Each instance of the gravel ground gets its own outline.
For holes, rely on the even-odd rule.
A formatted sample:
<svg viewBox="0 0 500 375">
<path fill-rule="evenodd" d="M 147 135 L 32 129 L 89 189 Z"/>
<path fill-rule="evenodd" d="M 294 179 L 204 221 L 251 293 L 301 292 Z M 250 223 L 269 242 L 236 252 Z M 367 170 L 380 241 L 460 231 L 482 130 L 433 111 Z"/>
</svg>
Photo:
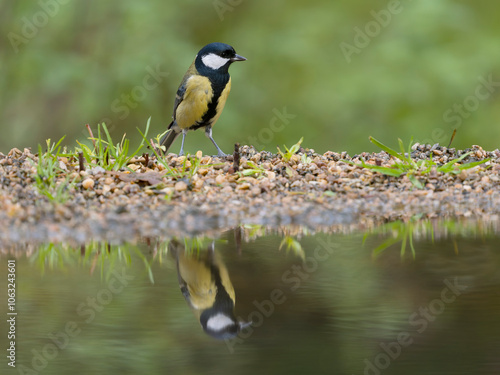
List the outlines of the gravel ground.
<svg viewBox="0 0 500 375">
<path fill-rule="evenodd" d="M 112 172 L 96 167 L 80 171 L 78 161 L 59 157 L 59 181 L 65 185 L 68 177 L 76 182 L 66 190 L 67 199 L 62 203 L 56 203 L 40 193 L 35 183 L 37 156 L 29 150 L 12 149 L 7 155 L 0 153 L 0 242 L 5 243 L 63 241 L 82 243 L 91 239 L 119 243 L 141 237 L 196 235 L 210 230 L 233 227 L 239 224 L 257 224 L 273 226 L 293 224 L 316 228 L 328 226 L 347 231 L 370 228 L 378 224 L 399 219 L 406 220 L 416 215 L 423 218 L 476 218 L 498 220 L 500 209 L 500 150 L 489 152 L 478 146 L 465 150 L 415 144 L 411 155 L 414 160 L 433 158 L 436 163 L 443 164 L 468 152 L 473 152 L 461 162 L 466 163 L 492 158 L 487 163 L 455 174 L 433 171 L 417 176 L 424 187 L 417 190 L 407 176 L 390 177 L 371 170 L 350 165 L 342 160 L 359 163 L 361 157 L 369 164 L 388 166 L 394 163 L 394 158 L 384 152 L 351 156 L 344 153 L 327 152 L 321 155 L 307 149 L 301 149 L 289 161 L 268 152 L 257 152 L 250 146 L 239 147 L 239 163 L 234 163 L 234 156 L 224 159 L 196 154 L 197 162 L 172 154 L 166 156 L 169 167 L 182 172 L 175 178 L 153 157 L 141 157 L 131 160 L 127 170 Z"/>
</svg>

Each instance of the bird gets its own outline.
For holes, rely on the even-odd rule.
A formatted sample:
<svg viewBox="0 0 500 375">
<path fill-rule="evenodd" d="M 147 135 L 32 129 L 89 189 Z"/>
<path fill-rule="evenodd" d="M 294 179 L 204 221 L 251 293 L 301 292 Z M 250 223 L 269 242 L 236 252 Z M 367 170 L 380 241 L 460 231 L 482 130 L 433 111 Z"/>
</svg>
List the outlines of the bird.
<svg viewBox="0 0 500 375">
<path fill-rule="evenodd" d="M 252 322 L 237 321 L 234 314 L 235 300 L 235 291 L 230 279 L 228 271 L 219 254 L 215 251 L 213 242 L 209 247 L 198 252 L 188 252 L 183 244 L 175 240 L 170 240 L 168 247 L 169 251 L 175 259 L 179 284 L 182 294 L 195 314 L 205 332 L 213 338 L 222 340 L 233 338 L 243 329 L 250 326 Z"/>
<path fill-rule="evenodd" d="M 164 153 L 166 153 L 178 135 L 182 132 L 182 140 L 179 156 L 184 155 L 184 143 L 187 131 L 205 128 L 205 134 L 215 146 L 219 157 L 227 156 L 219 147 L 212 136 L 212 128 L 220 117 L 231 88 L 231 78 L 228 72 L 229 66 L 234 62 L 247 60 L 246 58 L 237 54 L 232 46 L 217 42 L 208 44 L 199 51 L 183 78 L 177 91 L 174 106 L 172 121 L 168 127 L 169 130 L 160 141 L 160 146 L 164 146 Z"/>
</svg>

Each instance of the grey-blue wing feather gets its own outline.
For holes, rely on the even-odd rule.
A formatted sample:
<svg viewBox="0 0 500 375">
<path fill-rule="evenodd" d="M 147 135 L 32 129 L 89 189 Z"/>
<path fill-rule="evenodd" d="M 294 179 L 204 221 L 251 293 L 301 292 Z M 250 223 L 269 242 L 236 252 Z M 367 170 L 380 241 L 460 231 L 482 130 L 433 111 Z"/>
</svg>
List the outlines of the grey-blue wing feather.
<svg viewBox="0 0 500 375">
<path fill-rule="evenodd" d="M 187 79 L 185 80 L 183 80 L 183 81 L 179 87 L 177 92 L 176 94 L 175 103 L 174 101 L 173 118 L 175 122 L 176 116 L 176 111 L 180 103 L 183 101 L 185 92 L 186 92 L 186 83 Z"/>
</svg>

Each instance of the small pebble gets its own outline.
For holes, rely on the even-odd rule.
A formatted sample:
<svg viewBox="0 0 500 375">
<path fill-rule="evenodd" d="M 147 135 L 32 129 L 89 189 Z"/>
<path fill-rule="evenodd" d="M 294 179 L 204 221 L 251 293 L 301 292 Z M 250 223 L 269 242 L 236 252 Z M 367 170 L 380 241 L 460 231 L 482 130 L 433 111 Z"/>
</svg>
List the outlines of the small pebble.
<svg viewBox="0 0 500 375">
<path fill-rule="evenodd" d="M 175 191 L 179 192 L 186 191 L 188 186 L 187 185 L 184 181 L 178 181 L 174 186 Z"/>
<path fill-rule="evenodd" d="M 225 175 L 221 174 L 220 174 L 215 178 L 215 183 L 218 185 L 222 185 L 225 181 L 226 183 L 226 178 Z"/>
<path fill-rule="evenodd" d="M 246 190 L 250 189 L 251 185 L 248 183 L 241 183 L 243 184 L 238 184 L 236 188 L 238 190 Z"/>
<path fill-rule="evenodd" d="M 82 186 L 83 188 L 88 190 L 93 189 L 93 188 L 95 184 L 94 180 L 91 178 L 87 178 L 82 182 Z"/>
</svg>

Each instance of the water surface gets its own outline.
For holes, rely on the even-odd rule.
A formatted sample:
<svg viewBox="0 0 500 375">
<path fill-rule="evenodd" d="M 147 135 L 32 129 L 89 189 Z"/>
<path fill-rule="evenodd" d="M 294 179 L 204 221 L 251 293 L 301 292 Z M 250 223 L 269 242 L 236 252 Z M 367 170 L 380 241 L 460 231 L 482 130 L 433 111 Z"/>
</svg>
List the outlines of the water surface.
<svg viewBox="0 0 500 375">
<path fill-rule="evenodd" d="M 16 369 L 10 369 L 4 357 L 0 359 L 1 373 L 52 374 L 80 373 L 85 374 L 198 374 L 256 374 L 500 374 L 500 239 L 493 225 L 448 223 L 393 223 L 366 233 L 343 233 L 341 228 L 316 232 L 301 228 L 244 227 L 225 231 L 211 238 L 141 239 L 132 244 L 109 245 L 90 241 L 84 245 L 55 244 L 23 245 L 1 250 L 0 267 L 4 276 L 8 260 L 16 259 Z M 228 298 L 235 301 L 234 322 L 252 322 L 251 326 L 241 328 L 235 337 L 216 338 L 200 325 L 201 311 L 206 310 L 212 298 L 200 295 L 226 289 Z M 6 280 L 1 280 L 0 296 L 3 310 L 7 307 Z M 8 325 L 1 324 L 2 347 L 6 348 Z M 223 274 L 225 282 L 209 284 L 214 272 Z M 213 288 L 199 286 L 204 282 Z"/>
</svg>

